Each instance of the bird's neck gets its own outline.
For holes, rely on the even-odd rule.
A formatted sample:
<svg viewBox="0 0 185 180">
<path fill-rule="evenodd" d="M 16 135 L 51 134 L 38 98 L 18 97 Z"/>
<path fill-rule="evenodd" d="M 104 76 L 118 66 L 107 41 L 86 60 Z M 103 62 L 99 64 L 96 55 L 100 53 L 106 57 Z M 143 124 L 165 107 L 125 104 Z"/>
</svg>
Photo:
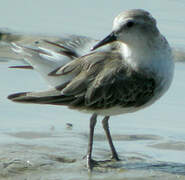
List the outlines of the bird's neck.
<svg viewBox="0 0 185 180">
<path fill-rule="evenodd" d="M 162 52 L 163 50 L 162 48 L 160 51 L 160 48 L 155 46 L 149 45 L 146 43 L 142 43 L 138 44 L 136 43 L 131 46 L 123 43 L 120 43 L 120 53 L 122 54 L 124 61 L 128 63 L 132 68 L 136 70 L 139 69 L 149 69 L 153 67 L 153 64 L 158 63 L 160 63 L 156 61 L 159 61 L 164 58 L 163 57 L 166 52 Z"/>
</svg>

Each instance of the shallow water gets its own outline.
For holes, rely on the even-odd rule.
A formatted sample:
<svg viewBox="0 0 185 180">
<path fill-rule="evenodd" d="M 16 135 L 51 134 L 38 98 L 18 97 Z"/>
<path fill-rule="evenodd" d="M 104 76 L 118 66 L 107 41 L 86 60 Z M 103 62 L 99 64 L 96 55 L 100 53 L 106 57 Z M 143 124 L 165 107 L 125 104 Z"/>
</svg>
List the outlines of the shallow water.
<svg viewBox="0 0 185 180">
<path fill-rule="evenodd" d="M 0 80 L 1 84 L 0 93 L 0 111 L 1 115 L 0 120 L 0 179 L 37 180 L 57 180 L 61 179 L 70 180 L 96 179 L 125 180 L 130 179 L 134 180 L 153 179 L 185 179 L 185 104 L 184 97 L 185 85 L 184 81 L 185 73 L 185 64 L 181 63 L 176 64 L 174 81 L 169 91 L 156 103 L 152 106 L 142 111 L 136 113 L 113 117 L 111 118 L 110 125 L 115 145 L 122 161 L 118 162 L 102 162 L 94 170 L 93 174 L 89 175 L 85 166 L 86 161 L 82 158 L 86 153 L 88 137 L 88 123 L 89 115 L 70 110 L 65 107 L 59 107 L 43 105 L 29 105 L 13 103 L 6 99 L 7 95 L 16 92 L 23 91 L 40 90 L 48 87 L 43 80 L 39 78 L 37 73 L 30 70 L 19 70 L 8 69 L 14 62 L 3 59 L 0 63 Z M 137 2 L 133 1 L 101 1 L 96 0 L 91 2 L 77 1 L 58 1 L 60 0 L 48 1 L 41 0 L 33 1 L 26 1 L 22 0 L 16 1 L 5 0 L 1 2 L 0 11 L 1 18 L 0 27 L 7 27 L 14 30 L 23 32 L 47 34 L 50 33 L 54 35 L 66 33 L 72 33 L 90 36 L 101 39 L 111 31 L 113 17 L 123 10 L 134 8 L 142 8 L 150 11 L 157 20 L 160 30 L 168 39 L 172 46 L 184 49 L 185 41 L 185 19 L 184 2 L 180 0 L 149 1 L 143 0 Z M 108 144 L 104 135 L 100 122 L 96 126 L 93 155 L 95 159 L 100 160 L 109 159 L 110 154 Z M 69 122 L 72 126 L 68 125 Z"/>
</svg>

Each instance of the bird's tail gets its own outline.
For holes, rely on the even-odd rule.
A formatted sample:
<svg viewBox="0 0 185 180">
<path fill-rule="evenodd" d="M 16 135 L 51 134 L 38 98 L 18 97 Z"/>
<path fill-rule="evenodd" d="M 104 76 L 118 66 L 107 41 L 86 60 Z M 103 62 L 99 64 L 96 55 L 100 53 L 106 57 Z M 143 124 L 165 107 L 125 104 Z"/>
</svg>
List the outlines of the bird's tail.
<svg viewBox="0 0 185 180">
<path fill-rule="evenodd" d="M 24 92 L 12 94 L 8 96 L 8 100 L 9 99 L 15 102 L 26 103 L 43 104 L 61 105 L 69 105 L 74 99 L 74 97 L 72 96 L 66 96 L 61 94 L 61 91 L 54 89 L 51 90 L 42 92 Z"/>
</svg>

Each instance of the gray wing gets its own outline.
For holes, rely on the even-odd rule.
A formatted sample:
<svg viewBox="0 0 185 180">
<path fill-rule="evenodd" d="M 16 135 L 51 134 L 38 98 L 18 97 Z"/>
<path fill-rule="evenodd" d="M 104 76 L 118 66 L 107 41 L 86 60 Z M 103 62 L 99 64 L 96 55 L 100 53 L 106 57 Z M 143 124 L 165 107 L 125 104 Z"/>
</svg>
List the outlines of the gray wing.
<svg viewBox="0 0 185 180">
<path fill-rule="evenodd" d="M 20 36 L 17 40 L 13 40 L 10 35 L 6 35 L 12 40 L 7 41 L 11 43 L 11 47 L 14 52 L 16 52 L 17 56 L 21 59 L 21 58 L 25 60 L 28 64 L 29 65 L 20 65 L 10 66 L 10 68 L 16 68 L 33 69 L 37 71 L 48 83 L 50 85 L 53 87 L 57 86 L 68 81 L 74 77 L 72 76 L 67 76 L 69 77 L 64 76 L 56 77 L 48 76 L 49 72 L 50 73 L 61 66 L 63 66 L 67 64 L 77 58 L 84 55 L 84 54 L 89 53 L 91 48 L 94 44 L 96 41 L 90 38 L 82 36 L 78 36 L 74 35 L 64 37 L 51 40 L 50 39 L 52 38 L 46 37 L 37 37 L 38 39 L 35 37 L 30 37 L 32 41 L 32 45 L 29 45 L 30 41 L 26 42 L 24 41 L 25 37 Z M 4 37 L 4 42 L 6 39 Z M 22 37 L 23 39 L 20 38 Z"/>
<path fill-rule="evenodd" d="M 43 54 L 47 54 L 52 57 L 53 55 L 53 58 L 57 58 L 57 54 L 63 55 L 63 58 L 60 57 L 59 62 L 62 61 L 67 58 L 70 60 L 84 55 L 90 52 L 90 50 L 97 41 L 89 37 L 76 35 L 66 35 L 59 37 L 61 36 L 49 36 L 45 35 L 33 34 L 19 33 L 11 31 L 7 29 L 0 29 L 0 42 L 1 40 L 0 49 L 0 56 L 1 58 L 10 59 L 23 60 L 25 57 L 24 49 L 25 51 L 28 46 L 30 50 L 29 54 L 30 53 L 32 56 L 31 49 L 31 47 L 34 53 Z M 43 57 L 42 55 L 42 57 L 46 62 L 48 61 L 47 56 Z M 26 66 L 22 66 L 21 68 L 23 68 Z M 19 47 L 17 52 L 17 47 Z M 28 64 L 30 64 L 29 62 L 28 60 Z M 18 68 L 20 68 L 20 67 L 19 65 Z M 22 52 L 21 50 L 22 47 Z M 45 52 L 43 51 L 46 50 Z"/>
<path fill-rule="evenodd" d="M 55 43 L 52 45 L 60 45 L 58 46 L 62 49 L 60 51 L 65 53 L 66 51 L 67 55 L 74 57 L 79 57 L 87 53 L 87 49 L 90 50 L 90 48 L 98 41 L 89 37 L 77 35 L 72 35 L 56 36 L 52 36 L 40 34 L 28 34 L 24 33 L 14 32 L 8 29 L 0 29 L 0 41 L 2 42 L 0 45 L 0 49 L 1 49 L 0 53 L 0 57 L 16 59 L 19 59 L 20 57 L 11 52 L 11 50 L 9 46 L 11 43 L 17 43 L 20 45 L 25 45 L 35 47 L 41 46 L 41 47 L 45 48 L 49 47 L 50 48 L 54 51 L 56 50 L 57 52 L 56 46 L 49 46 L 42 40 Z"/>
<path fill-rule="evenodd" d="M 76 35 L 70 35 L 65 38 L 61 38 L 57 41 L 53 42 L 48 40 L 44 40 L 50 44 L 52 44 L 59 47 L 60 48 L 59 53 L 60 53 L 72 58 L 77 58 L 82 56 L 90 52 L 90 50 L 93 46 L 94 44 L 98 42 L 98 41 L 93 39 L 89 37 Z"/>
<path fill-rule="evenodd" d="M 123 107 L 138 106 L 142 105 L 149 101 L 153 95 L 155 88 L 155 80 L 151 77 L 146 77 L 142 74 L 132 71 L 132 69 L 126 65 L 122 64 L 122 59 L 119 53 L 111 53 L 99 52 L 97 53 L 93 53 L 86 56 L 80 58 L 70 63 L 66 66 L 60 69 L 60 74 L 62 77 L 62 73 L 67 74 L 73 73 L 74 70 L 77 74 L 77 75 L 74 79 L 64 85 L 58 86 L 48 96 L 46 92 L 40 93 L 22 93 L 10 95 L 9 99 L 19 102 L 25 102 L 32 103 L 47 104 L 66 105 L 72 108 L 101 109 L 112 107 L 118 105 Z"/>
</svg>

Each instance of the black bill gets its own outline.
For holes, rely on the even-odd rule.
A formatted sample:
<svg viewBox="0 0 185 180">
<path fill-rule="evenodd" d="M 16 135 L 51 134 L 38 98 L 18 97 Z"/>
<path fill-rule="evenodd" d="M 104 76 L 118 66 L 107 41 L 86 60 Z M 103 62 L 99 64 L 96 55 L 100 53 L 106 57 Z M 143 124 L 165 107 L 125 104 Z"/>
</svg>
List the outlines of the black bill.
<svg viewBox="0 0 185 180">
<path fill-rule="evenodd" d="M 114 32 L 111 33 L 111 34 L 106 37 L 106 38 L 102 40 L 94 46 L 91 50 L 92 51 L 102 46 L 117 40 L 117 38 Z"/>
</svg>

